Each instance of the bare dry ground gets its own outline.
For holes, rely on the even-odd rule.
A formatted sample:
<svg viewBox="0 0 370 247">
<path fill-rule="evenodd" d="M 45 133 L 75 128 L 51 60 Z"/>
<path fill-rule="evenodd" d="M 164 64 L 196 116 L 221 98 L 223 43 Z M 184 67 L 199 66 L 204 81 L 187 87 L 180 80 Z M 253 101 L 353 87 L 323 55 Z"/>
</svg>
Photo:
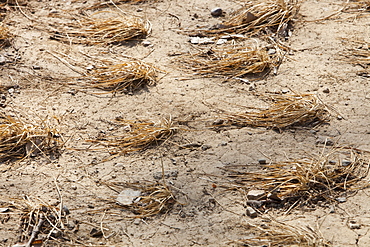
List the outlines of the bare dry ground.
<svg viewBox="0 0 370 247">
<path fill-rule="evenodd" d="M 244 1 L 198 0 L 123 1 L 65 0 L 46 0 L 2 1 L 3 24 L 12 36 L 0 51 L 3 125 L 7 116 L 13 116 L 10 126 L 19 120 L 28 126 L 41 125 L 38 131 L 46 130 L 43 137 L 25 139 L 25 159 L 7 158 L 0 164 L 0 246 L 24 246 L 32 237 L 32 230 L 40 230 L 31 246 L 41 246 L 36 240 L 42 240 L 42 246 L 239 246 L 269 246 L 370 246 L 370 205 L 366 177 L 354 177 L 345 170 L 340 182 L 344 187 L 339 191 L 332 190 L 315 198 L 313 189 L 304 187 L 304 196 L 278 201 L 270 197 L 253 205 L 258 217 L 249 217 L 246 212 L 248 190 L 261 188 L 259 182 L 242 184 L 262 169 L 263 158 L 269 164 L 315 157 L 323 157 L 335 147 L 349 147 L 324 162 L 332 164 L 336 173 L 344 166 L 343 160 L 358 161 L 357 154 L 364 166 L 369 162 L 370 138 L 370 101 L 369 80 L 366 72 L 369 44 L 369 3 L 365 1 L 306 0 L 301 2 L 299 12 L 289 23 L 287 38 L 275 39 L 279 46 L 266 48 L 270 56 L 279 51 L 284 59 L 274 63 L 266 77 L 248 76 L 242 80 L 231 76 L 215 76 L 217 69 L 210 74 L 198 74 L 200 61 L 187 65 L 180 54 L 195 54 L 202 49 L 208 49 L 207 56 L 242 43 L 265 45 L 257 37 L 237 39 L 227 38 L 225 44 L 193 44 L 188 40 L 192 30 L 211 27 L 224 22 Z M 262 98 L 267 92 L 273 95 L 316 94 L 331 114 L 328 122 L 313 126 L 289 126 L 283 129 L 228 125 L 222 120 L 225 112 L 243 114 L 253 107 L 264 108 L 269 106 Z M 128 61 L 154 66 L 141 83 L 146 85 L 134 91 L 129 85 L 121 91 L 114 87 L 96 87 L 96 73 L 107 75 L 105 79 L 117 79 L 128 74 L 113 76 L 103 68 Z M 88 36 L 88 21 L 99 16 L 110 20 L 136 17 L 143 19 L 143 29 L 134 31 L 134 39 L 107 42 L 107 36 Z M 142 128 L 148 128 L 163 121 L 166 133 L 152 139 L 166 139 L 132 152 L 124 147 L 134 140 L 120 138 L 134 129 L 136 122 Z M 129 185 L 142 193 L 125 207 L 116 203 L 117 195 Z M 63 144 L 57 152 L 38 151 L 37 147 L 48 144 L 45 140 L 55 141 L 55 145 Z M 225 14 L 220 17 L 212 17 L 210 10 L 220 6 Z M 362 63 L 350 49 L 365 52 Z M 358 179 L 359 183 L 347 190 L 351 179 Z M 2 150 L 2 159 L 15 150 Z M 33 132 L 26 126 L 19 135 Z M 289 235 L 293 236 L 294 244 L 279 241 L 287 241 Z M 256 241 L 258 237 L 269 239 L 273 242 Z M 262 29 L 266 38 L 274 34 Z M 145 193 L 150 194 L 149 201 L 143 202 Z M 123 123 L 115 120 L 132 120 Z M 85 34 L 75 33 L 84 29 Z"/>
</svg>

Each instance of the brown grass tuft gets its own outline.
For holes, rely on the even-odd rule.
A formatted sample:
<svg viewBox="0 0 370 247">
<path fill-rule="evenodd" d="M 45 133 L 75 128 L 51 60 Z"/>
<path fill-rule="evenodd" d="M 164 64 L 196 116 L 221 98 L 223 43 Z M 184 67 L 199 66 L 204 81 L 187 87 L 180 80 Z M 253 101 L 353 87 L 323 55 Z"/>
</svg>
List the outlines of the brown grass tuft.
<svg viewBox="0 0 370 247">
<path fill-rule="evenodd" d="M 352 64 L 361 66 L 364 69 L 359 72 L 359 74 L 363 76 L 370 77 L 370 71 L 369 67 L 370 63 L 370 44 L 367 42 L 363 40 L 359 40 L 343 39 L 343 43 L 344 41 L 348 47 L 345 51 L 341 53 L 341 56 L 344 57 L 344 60 Z"/>
<path fill-rule="evenodd" d="M 132 92 L 147 85 L 151 86 L 155 84 L 157 80 L 157 73 L 159 70 L 153 66 L 137 60 L 135 61 L 129 61 L 118 64 L 114 64 L 105 66 L 100 66 L 95 68 L 90 71 L 87 77 L 89 87 L 97 88 L 111 93 L 124 92 Z"/>
<path fill-rule="evenodd" d="M 290 21 L 292 21 L 299 11 L 300 5 L 298 0 L 269 0 L 267 1 L 249 1 L 247 2 L 243 1 L 243 7 L 237 10 L 225 21 L 210 29 L 203 29 L 192 31 L 196 34 L 208 35 L 238 33 L 236 34 L 247 33 L 252 36 L 268 29 L 274 33 L 285 32 Z"/>
<path fill-rule="evenodd" d="M 291 95 L 273 94 L 268 94 L 264 97 L 271 102 L 270 106 L 266 109 L 259 109 L 253 108 L 256 110 L 243 113 L 227 113 L 219 118 L 225 121 L 225 125 L 231 124 L 240 126 L 263 127 L 278 129 L 280 130 L 288 127 L 300 125 L 301 126 L 307 126 L 305 125 L 320 123 L 328 121 L 330 115 L 325 104 L 314 94 L 295 94 Z"/>
<path fill-rule="evenodd" d="M 151 23 L 148 21 L 137 17 L 125 15 L 116 11 L 99 11 L 90 16 L 78 16 L 75 21 L 65 24 L 65 27 L 61 30 L 54 34 L 53 38 L 64 41 L 63 42 L 92 45 L 102 44 L 104 45 L 121 43 L 121 42 L 137 38 L 143 38 L 149 35 L 151 31 Z"/>
<path fill-rule="evenodd" d="M 18 118 L 15 118 L 1 113 L 0 120 L 0 159 L 3 160 L 15 158 L 16 159 L 22 159 L 42 153 L 42 154 L 53 153 L 58 153 L 63 144 L 58 130 L 50 124 L 48 119 L 39 120 L 39 122 L 35 123 L 26 122 Z"/>
<path fill-rule="evenodd" d="M 252 172 L 247 172 L 235 170 L 227 168 L 229 178 L 234 179 L 227 187 L 241 190 L 248 191 L 252 188 L 262 189 L 274 196 L 269 198 L 277 203 L 284 203 L 295 206 L 302 205 L 311 207 L 320 201 L 325 201 L 334 202 L 340 197 L 364 188 L 370 184 L 362 181 L 369 174 L 369 162 L 365 161 L 362 155 L 355 151 L 351 152 L 345 151 L 341 148 L 334 148 L 327 154 L 321 154 L 316 157 L 292 161 L 273 163 L 264 165 L 262 171 Z M 268 203 L 268 199 L 264 202 Z"/>
<path fill-rule="evenodd" d="M 116 182 L 110 183 L 106 183 L 107 186 L 113 189 L 118 192 L 123 189 L 129 188 L 142 192 L 138 198 L 134 199 L 132 203 L 128 205 L 119 205 L 118 207 L 125 207 L 135 215 L 130 216 L 130 218 L 141 218 L 150 217 L 168 211 L 176 202 L 175 196 L 169 188 L 165 183 L 157 183 L 147 182 L 143 182 L 131 183 L 122 183 Z M 115 207 L 117 207 L 116 203 Z"/>
<path fill-rule="evenodd" d="M 160 123 L 156 124 L 153 122 L 137 121 L 133 121 L 125 120 L 121 118 L 116 119 L 117 124 L 123 128 L 124 130 L 115 136 L 110 136 L 103 139 L 87 140 L 89 142 L 105 146 L 104 150 L 108 150 L 112 154 L 117 155 L 124 154 L 137 151 L 142 150 L 149 147 L 153 145 L 158 145 L 163 142 L 167 140 L 176 132 L 178 128 L 174 126 L 174 124 L 171 119 L 163 119 Z"/>
<path fill-rule="evenodd" d="M 261 225 L 254 225 L 250 223 L 244 226 L 249 235 L 249 236 L 244 239 L 236 240 L 231 242 L 238 244 L 242 246 L 285 246 L 318 247 L 328 247 L 333 245 L 330 242 L 326 240 L 315 230 L 309 227 L 305 228 L 291 225 L 285 223 L 274 221 Z"/>
<path fill-rule="evenodd" d="M 200 52 L 193 54 L 194 53 L 184 54 L 178 58 L 179 64 L 184 69 L 193 71 L 195 75 L 200 75 L 210 77 L 214 77 L 221 76 L 229 79 L 237 77 L 243 77 L 247 75 L 263 73 L 278 67 L 283 57 L 280 51 L 276 49 L 274 54 L 269 55 L 268 51 L 274 47 L 270 46 L 261 46 L 258 44 L 250 44 L 246 45 L 225 46 L 202 49 Z"/>
</svg>

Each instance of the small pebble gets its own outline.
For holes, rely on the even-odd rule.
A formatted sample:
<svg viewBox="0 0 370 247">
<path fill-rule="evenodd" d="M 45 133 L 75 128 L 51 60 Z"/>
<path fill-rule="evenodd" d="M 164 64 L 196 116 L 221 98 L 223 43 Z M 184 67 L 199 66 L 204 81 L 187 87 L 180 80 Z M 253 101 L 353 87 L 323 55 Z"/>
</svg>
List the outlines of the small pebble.
<svg viewBox="0 0 370 247">
<path fill-rule="evenodd" d="M 209 149 L 213 147 L 212 146 L 204 144 L 204 145 L 201 146 L 201 148 L 204 152 L 205 151 Z"/>
<path fill-rule="evenodd" d="M 224 123 L 224 120 L 222 119 L 217 119 L 211 124 L 214 125 L 220 125 Z"/>
<path fill-rule="evenodd" d="M 282 92 L 283 94 L 287 94 L 289 91 L 289 89 L 283 89 Z"/>
<path fill-rule="evenodd" d="M 339 197 L 335 199 L 340 203 L 342 203 L 346 202 L 346 197 Z"/>
<path fill-rule="evenodd" d="M 139 8 L 135 11 L 140 12 L 144 11 L 143 10 L 142 8 Z"/>
<path fill-rule="evenodd" d="M 95 67 L 92 65 L 88 66 L 86 68 L 87 70 L 91 70 Z"/>
<path fill-rule="evenodd" d="M 150 41 L 146 40 L 142 42 L 142 44 L 144 47 L 148 47 L 148 46 L 152 45 Z"/>
<path fill-rule="evenodd" d="M 356 223 L 349 223 L 349 228 L 352 229 L 360 229 L 361 227 L 361 225 Z"/>
<path fill-rule="evenodd" d="M 330 93 L 330 92 L 329 88 L 327 88 L 323 90 L 323 93 Z"/>
<path fill-rule="evenodd" d="M 259 200 L 263 199 L 263 198 L 266 194 L 267 193 L 263 190 L 250 190 L 247 194 L 247 199 L 250 200 Z"/>
<path fill-rule="evenodd" d="M 72 185 L 71 188 L 73 190 L 77 190 L 77 186 L 76 185 Z"/>
<path fill-rule="evenodd" d="M 330 208 L 329 213 L 335 213 L 335 209 L 334 205 L 331 205 Z"/>
<path fill-rule="evenodd" d="M 214 17 L 218 17 L 222 15 L 223 14 L 223 10 L 220 8 L 218 7 L 211 10 L 211 15 Z"/>
<path fill-rule="evenodd" d="M 347 166 L 351 165 L 352 162 L 351 161 L 343 160 L 342 161 L 342 166 Z"/>
<path fill-rule="evenodd" d="M 265 159 L 258 159 L 258 163 L 261 164 L 267 164 L 267 160 Z"/>
<path fill-rule="evenodd" d="M 142 220 L 138 218 L 136 219 L 135 219 L 133 223 L 136 225 L 139 225 L 141 221 Z"/>
<path fill-rule="evenodd" d="M 255 210 L 251 207 L 247 207 L 246 210 L 246 214 L 251 217 L 254 218 L 258 216 L 256 215 L 258 215 L 256 210 Z"/>
<path fill-rule="evenodd" d="M 223 141 L 219 144 L 222 146 L 227 146 L 227 142 Z"/>
<path fill-rule="evenodd" d="M 216 45 L 221 45 L 227 42 L 227 39 L 219 39 L 216 43 Z"/>
<path fill-rule="evenodd" d="M 338 115 L 337 118 L 338 120 L 342 120 L 344 118 L 342 116 Z"/>
<path fill-rule="evenodd" d="M 40 70 L 42 68 L 40 66 L 34 65 L 31 67 L 35 70 Z"/>
<path fill-rule="evenodd" d="M 268 51 L 268 55 L 271 55 L 276 54 L 276 49 L 269 49 Z"/>
<path fill-rule="evenodd" d="M 9 88 L 8 91 L 9 94 L 13 94 L 15 90 L 14 88 Z"/>
</svg>

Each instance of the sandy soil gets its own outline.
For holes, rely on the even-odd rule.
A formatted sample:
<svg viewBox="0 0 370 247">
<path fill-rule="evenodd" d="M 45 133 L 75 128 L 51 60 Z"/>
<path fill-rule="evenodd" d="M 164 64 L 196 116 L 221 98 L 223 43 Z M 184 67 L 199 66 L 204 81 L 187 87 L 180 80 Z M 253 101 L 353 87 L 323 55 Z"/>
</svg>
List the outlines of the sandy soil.
<svg viewBox="0 0 370 247">
<path fill-rule="evenodd" d="M 19 7 L 10 4 L 4 23 L 15 36 L 10 47 L 3 48 L 0 54 L 7 61 L 1 65 L 0 84 L 12 87 L 17 86 L 15 92 L 3 91 L 7 98 L 4 111 L 15 111 L 24 118 L 59 116 L 61 133 L 68 142 L 60 157 L 51 160 L 42 155 L 19 162 L 0 164 L 0 207 L 9 207 L 9 202 L 27 197 L 35 203 L 41 199 L 45 204 L 57 206 L 62 202 L 69 210 L 68 220 L 72 225 L 65 238 L 50 242 L 46 246 L 65 246 L 74 241 L 75 245 L 97 246 L 237 246 L 229 241 L 245 238 L 249 234 L 244 225 L 248 223 L 258 224 L 268 216 L 285 223 L 314 229 L 335 246 L 370 246 L 370 202 L 368 198 L 369 189 L 365 189 L 348 198 L 345 203 L 331 205 L 317 206 L 310 210 L 298 208 L 287 214 L 278 209 L 253 219 L 246 215 L 244 197 L 238 193 L 219 188 L 208 174 L 222 175 L 220 168 L 232 165 L 258 165 L 258 159 L 267 157 L 267 161 L 280 161 L 289 158 L 298 159 L 308 154 L 319 153 L 322 147 L 316 141 L 328 138 L 341 145 L 349 145 L 364 150 L 370 150 L 370 102 L 369 79 L 357 74 L 362 68 L 343 61 L 339 55 L 347 48 L 341 38 L 369 38 L 368 15 L 356 19 L 356 13 L 342 13 L 324 21 L 314 21 L 337 12 L 344 6 L 345 1 L 325 0 L 321 1 L 307 0 L 303 2 L 291 36 L 285 43 L 294 50 L 287 54 L 276 75 L 271 74 L 264 79 L 248 84 L 233 80 L 225 82 L 222 78 L 190 78 L 187 73 L 178 69 L 171 54 L 189 51 L 192 46 L 187 37 L 176 30 L 219 23 L 225 17 L 213 18 L 209 11 L 220 5 L 228 15 L 239 6 L 238 2 L 215 0 L 165 0 L 142 4 L 125 3 L 117 6 L 124 11 L 148 19 L 152 24 L 152 34 L 144 40 L 152 42 L 150 46 L 142 45 L 142 40 L 126 42 L 122 45 L 90 46 L 64 43 L 50 38 L 47 25 L 54 22 L 56 27 L 65 21 L 60 14 L 91 6 L 98 1 L 82 1 L 30 0 Z M 316 127 L 314 132 L 309 128 L 296 128 L 278 132 L 261 128 L 227 128 L 216 131 L 205 127 L 217 116 L 218 109 L 231 110 L 240 106 L 253 106 L 263 104 L 253 93 L 278 92 L 284 90 L 295 92 L 316 92 L 326 104 L 335 108 L 345 119 L 332 117 L 329 124 Z M 117 59 L 130 56 L 155 65 L 168 73 L 155 85 L 131 94 L 95 94 L 96 90 L 80 90 L 67 84 L 81 76 L 51 54 L 57 54 L 75 67 L 94 65 L 94 57 Z M 96 138 L 112 131 L 109 121 L 119 116 L 129 119 L 148 119 L 156 121 L 170 116 L 174 119 L 194 120 L 187 129 L 158 147 L 106 160 L 109 155 L 106 151 L 77 151 L 76 148 L 87 148 L 83 140 Z M 167 179 L 179 202 L 167 213 L 139 220 L 125 218 L 126 211 L 110 210 L 106 200 L 113 200 L 118 195 L 103 184 L 107 182 L 156 181 L 163 165 Z M 18 241 L 20 214 L 7 212 L 0 215 L 0 246 L 12 246 Z M 104 228 L 104 234 L 96 237 L 90 231 Z M 196 143 L 198 147 L 183 149 L 180 145 Z M 349 222 L 360 224 L 360 229 L 350 229 Z M 72 230 L 78 224 L 78 231 Z"/>
</svg>

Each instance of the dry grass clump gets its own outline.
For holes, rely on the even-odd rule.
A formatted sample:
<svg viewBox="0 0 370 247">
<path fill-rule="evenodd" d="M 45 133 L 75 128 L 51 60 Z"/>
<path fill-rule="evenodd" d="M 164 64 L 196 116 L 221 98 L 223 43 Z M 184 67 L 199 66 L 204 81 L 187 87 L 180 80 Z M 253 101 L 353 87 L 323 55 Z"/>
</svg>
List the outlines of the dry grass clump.
<svg viewBox="0 0 370 247">
<path fill-rule="evenodd" d="M 267 100 L 271 102 L 270 106 L 266 109 L 256 109 L 248 112 L 235 114 L 236 113 L 229 113 L 219 118 L 224 120 L 225 125 L 231 124 L 240 126 L 263 127 L 271 128 L 280 130 L 292 126 L 307 126 L 305 125 L 320 123 L 328 121 L 330 115 L 325 104 L 314 94 L 294 94 L 290 95 L 286 94 L 266 94 L 265 96 Z"/>
<path fill-rule="evenodd" d="M 261 225 L 253 225 L 249 223 L 244 226 L 249 234 L 249 236 L 243 239 L 232 241 L 234 243 L 238 244 L 242 246 L 290 246 L 313 247 L 328 247 L 333 245 L 330 242 L 324 239 L 320 235 L 317 231 L 309 227 L 305 228 L 296 226 L 289 225 L 281 222 L 274 221 Z"/>
<path fill-rule="evenodd" d="M 370 72 L 369 68 L 370 62 L 370 43 L 363 40 L 357 40 L 343 39 L 344 42 L 349 46 L 346 50 L 346 51 L 341 53 L 341 56 L 345 58 L 345 62 L 346 61 L 355 65 L 359 65 L 365 69 L 361 71 L 360 70 L 360 74 L 367 76 L 370 76 Z"/>
<path fill-rule="evenodd" d="M 176 202 L 175 196 L 169 188 L 165 183 L 157 183 L 147 182 L 143 182 L 131 183 L 118 183 L 120 182 L 107 183 L 106 185 L 115 191 L 120 193 L 120 190 L 129 188 L 138 191 L 140 191 L 140 195 L 131 202 L 125 205 L 119 204 L 116 203 L 116 207 L 125 207 L 135 215 L 130 216 L 130 218 L 141 218 L 150 217 L 168 211 Z"/>
<path fill-rule="evenodd" d="M 93 45 L 101 44 L 104 45 L 121 43 L 121 42 L 136 38 L 143 38 L 150 34 L 151 30 L 151 24 L 149 21 L 133 16 L 123 15 L 122 13 L 115 11 L 99 11 L 90 16 L 78 16 L 76 21 L 65 24 L 65 28 L 54 34 L 53 38 L 70 43 Z"/>
<path fill-rule="evenodd" d="M 243 7 L 237 10 L 224 22 L 208 30 L 197 30 L 198 33 L 205 35 L 215 34 L 236 33 L 238 34 L 243 33 L 247 33 L 251 35 L 254 35 L 264 30 L 268 29 L 273 32 L 277 33 L 286 31 L 288 25 L 298 13 L 300 6 L 298 0 L 268 0 L 266 1 L 243 1 Z"/>
<path fill-rule="evenodd" d="M 87 80 L 91 83 L 87 86 L 100 89 L 111 93 L 126 92 L 131 92 L 141 88 L 144 86 L 149 85 L 150 86 L 155 84 L 157 80 L 157 75 L 158 69 L 151 65 L 140 61 L 136 60 L 132 61 L 123 62 L 119 64 L 115 64 L 104 66 L 100 66 L 93 69 L 88 73 Z"/>
<path fill-rule="evenodd" d="M 57 154 L 63 145 L 59 131 L 54 127 L 52 127 L 48 119 L 40 119 L 39 122 L 35 123 L 26 122 L 20 119 L 2 113 L 0 116 L 0 159 L 3 160 L 15 158 L 16 159 L 22 159 L 39 154 L 55 153 Z"/>
<path fill-rule="evenodd" d="M 360 12 L 360 13 L 369 11 L 370 9 L 370 0 L 352 0 L 348 3 L 348 7 L 344 10 L 347 12 L 356 12 L 356 13 Z"/>
<path fill-rule="evenodd" d="M 121 118 L 117 118 L 116 121 L 117 124 L 124 129 L 122 132 L 115 136 L 106 137 L 103 139 L 87 140 L 89 142 L 105 146 L 104 150 L 108 150 L 112 154 L 116 155 L 139 151 L 154 145 L 158 145 L 164 142 L 170 138 L 178 129 L 173 122 L 171 118 L 169 119 L 164 119 L 159 123 L 150 122 L 142 121 L 135 121 L 125 120 Z"/>
<path fill-rule="evenodd" d="M 4 27 L 1 23 L 0 26 L 0 48 L 2 48 L 10 45 L 10 40 L 12 37 L 12 36 L 9 31 L 8 28 Z"/>
<path fill-rule="evenodd" d="M 32 198 L 27 196 L 23 199 L 18 199 L 11 204 L 11 210 L 17 212 L 19 211 L 20 217 L 20 222 L 18 242 L 15 246 L 30 247 L 43 246 L 43 242 L 62 237 L 63 233 L 63 229 L 65 229 L 65 224 L 67 223 L 66 216 L 69 212 L 67 208 L 51 206 L 38 198 Z"/>
<path fill-rule="evenodd" d="M 321 201 L 335 202 L 339 198 L 348 194 L 369 186 L 368 182 L 362 181 L 369 174 L 369 163 L 359 153 L 353 152 L 345 152 L 340 148 L 333 148 L 327 155 L 321 154 L 313 158 L 268 164 L 263 166 L 263 170 L 256 172 L 248 172 L 225 169 L 229 172 L 227 176 L 234 180 L 227 186 L 230 188 L 248 191 L 252 188 L 265 190 L 268 198 L 275 202 L 296 205 L 303 205 L 310 206 Z M 268 194 L 273 195 L 270 198 Z"/>
<path fill-rule="evenodd" d="M 192 70 L 194 75 L 200 75 L 210 77 L 222 76 L 228 79 L 238 77 L 243 77 L 247 75 L 267 72 L 273 68 L 278 67 L 282 58 L 282 56 L 279 50 L 274 49 L 275 53 L 269 55 L 269 50 L 274 48 L 267 46 L 261 46 L 258 44 L 250 44 L 248 45 L 226 46 L 207 48 L 209 49 L 204 49 L 197 53 L 184 54 L 179 58 L 180 66 L 187 70 Z"/>
</svg>

